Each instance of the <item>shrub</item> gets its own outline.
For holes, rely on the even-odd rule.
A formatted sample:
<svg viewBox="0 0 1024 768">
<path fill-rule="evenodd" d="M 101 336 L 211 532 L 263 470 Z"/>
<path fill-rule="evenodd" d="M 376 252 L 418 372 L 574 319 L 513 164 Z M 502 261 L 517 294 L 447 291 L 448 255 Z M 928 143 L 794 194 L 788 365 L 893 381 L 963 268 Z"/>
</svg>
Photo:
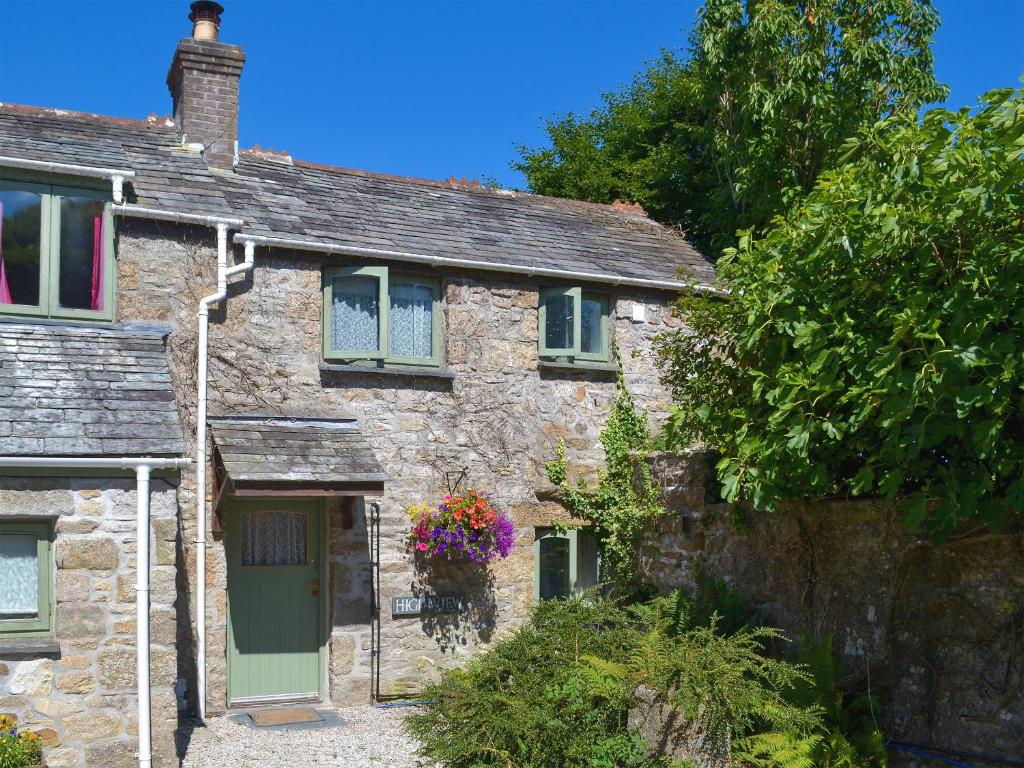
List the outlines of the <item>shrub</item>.
<svg viewBox="0 0 1024 768">
<path fill-rule="evenodd" d="M 529 622 L 462 669 L 450 672 L 423 693 L 436 704 L 407 718 L 407 727 L 422 743 L 422 753 L 448 767 L 519 766 L 526 768 L 657 768 L 669 765 L 667 758 L 647 756 L 644 743 L 627 729 L 627 714 L 640 684 L 654 689 L 660 698 L 692 717 L 699 715 L 706 730 L 730 739 L 758 730 L 810 731 L 817 724 L 818 708 L 794 708 L 783 694 L 804 676 L 794 665 L 764 655 L 765 644 L 780 634 L 771 628 L 742 629 L 729 637 L 716 632 L 716 618 L 708 626 L 693 625 L 694 608 L 680 594 L 626 609 L 601 596 L 538 604 Z"/>
</svg>

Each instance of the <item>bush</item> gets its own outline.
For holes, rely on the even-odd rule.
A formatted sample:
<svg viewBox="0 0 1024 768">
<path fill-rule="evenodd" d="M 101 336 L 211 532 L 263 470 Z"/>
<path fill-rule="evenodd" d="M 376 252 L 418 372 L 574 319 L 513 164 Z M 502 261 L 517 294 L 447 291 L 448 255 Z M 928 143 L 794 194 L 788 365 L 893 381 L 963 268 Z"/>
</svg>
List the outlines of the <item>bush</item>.
<svg viewBox="0 0 1024 768">
<path fill-rule="evenodd" d="M 15 724 L 15 720 L 11 715 L 0 714 L 0 768 L 24 768 L 41 765 L 41 745 L 38 735 L 29 731 L 18 731 Z"/>
<path fill-rule="evenodd" d="M 768 657 L 763 650 L 780 633 L 770 628 L 742 629 L 728 636 L 716 631 L 717 618 L 704 627 L 692 623 L 697 609 L 679 594 L 626 609 L 604 597 L 541 602 L 528 623 L 461 670 L 453 671 L 423 693 L 436 704 L 407 718 L 407 727 L 422 743 L 422 754 L 452 768 L 480 768 L 484 766 L 521 766 L 525 768 L 657 768 L 670 765 L 666 758 L 648 756 L 641 740 L 627 729 L 627 714 L 640 684 L 656 690 L 658 697 L 692 717 L 699 713 L 704 730 L 728 740 L 756 731 L 809 731 L 818 724 L 818 707 L 798 708 L 788 703 L 785 693 L 806 677 L 794 665 Z"/>
<path fill-rule="evenodd" d="M 645 762 L 640 744 L 626 732 L 627 699 L 616 690 L 597 690 L 588 684 L 583 671 L 585 654 L 618 661 L 626 657 L 635 635 L 628 614 L 607 600 L 541 602 L 529 622 L 470 663 L 465 670 L 450 671 L 439 684 L 429 686 L 423 694 L 436 705 L 408 717 L 406 726 L 423 744 L 422 753 L 452 768 L 511 765 L 550 768 L 601 766 L 652 766 L 658 763 Z"/>
</svg>

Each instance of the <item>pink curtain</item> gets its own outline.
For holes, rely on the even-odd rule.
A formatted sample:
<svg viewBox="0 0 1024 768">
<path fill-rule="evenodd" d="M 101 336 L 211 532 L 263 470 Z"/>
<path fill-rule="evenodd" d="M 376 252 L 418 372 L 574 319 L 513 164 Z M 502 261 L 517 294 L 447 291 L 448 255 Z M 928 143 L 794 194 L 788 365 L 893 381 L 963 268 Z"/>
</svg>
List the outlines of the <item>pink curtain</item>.
<svg viewBox="0 0 1024 768">
<path fill-rule="evenodd" d="M 91 298 L 91 310 L 103 310 L 103 247 L 104 243 L 103 220 L 102 210 L 94 219 L 94 233 L 93 252 Z"/>
<path fill-rule="evenodd" d="M 3 259 L 2 246 L 3 207 L 2 200 L 0 203 L 0 304 L 13 304 L 13 300 L 10 291 Z"/>
</svg>

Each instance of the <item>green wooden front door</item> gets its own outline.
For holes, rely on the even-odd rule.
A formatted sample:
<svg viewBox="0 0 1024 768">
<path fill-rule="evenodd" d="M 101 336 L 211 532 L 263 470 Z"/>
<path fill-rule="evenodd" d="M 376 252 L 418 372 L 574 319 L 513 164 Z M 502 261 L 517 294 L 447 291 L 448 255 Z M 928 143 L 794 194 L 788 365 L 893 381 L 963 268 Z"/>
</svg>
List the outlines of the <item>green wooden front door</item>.
<svg viewBox="0 0 1024 768">
<path fill-rule="evenodd" d="M 320 593 L 322 568 L 320 504 L 316 500 L 232 499 L 227 506 L 228 624 L 228 703 L 240 705 L 257 701 L 319 698 L 321 691 L 321 628 L 323 611 Z"/>
</svg>

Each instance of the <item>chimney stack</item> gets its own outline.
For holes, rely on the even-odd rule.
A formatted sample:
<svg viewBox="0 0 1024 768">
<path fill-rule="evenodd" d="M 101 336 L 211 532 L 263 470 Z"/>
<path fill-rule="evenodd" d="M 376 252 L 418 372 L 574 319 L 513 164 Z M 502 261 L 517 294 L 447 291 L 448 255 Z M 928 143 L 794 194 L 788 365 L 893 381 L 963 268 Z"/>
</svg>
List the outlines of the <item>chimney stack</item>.
<svg viewBox="0 0 1024 768">
<path fill-rule="evenodd" d="M 238 134 L 238 106 L 239 82 L 245 59 L 244 51 L 239 47 L 219 42 L 220 17 L 224 9 L 220 4 L 206 0 L 191 3 L 189 18 L 193 24 L 192 37 L 179 40 L 167 78 L 167 84 L 173 100 L 173 115 L 178 134 L 190 143 L 198 142 L 205 146 L 203 156 L 210 167 L 230 170 L 233 166 Z"/>
</svg>

